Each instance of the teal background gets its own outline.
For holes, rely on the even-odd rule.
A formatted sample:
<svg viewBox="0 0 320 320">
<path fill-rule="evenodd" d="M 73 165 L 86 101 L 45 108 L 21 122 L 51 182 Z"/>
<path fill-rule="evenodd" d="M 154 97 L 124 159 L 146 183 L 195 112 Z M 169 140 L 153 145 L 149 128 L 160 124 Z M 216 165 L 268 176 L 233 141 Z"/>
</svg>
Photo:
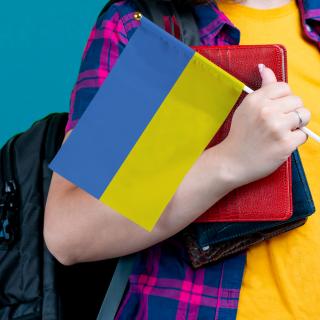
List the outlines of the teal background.
<svg viewBox="0 0 320 320">
<path fill-rule="evenodd" d="M 80 64 L 81 56 L 91 29 L 100 11 L 108 0 L 58 0 L 52 1 L 34 0 L 32 1 L 2 1 L 0 5 L 0 146 L 15 133 L 25 130 L 36 120 L 51 112 L 60 111 L 69 111 L 69 99 L 73 84 L 75 83 Z"/>
</svg>

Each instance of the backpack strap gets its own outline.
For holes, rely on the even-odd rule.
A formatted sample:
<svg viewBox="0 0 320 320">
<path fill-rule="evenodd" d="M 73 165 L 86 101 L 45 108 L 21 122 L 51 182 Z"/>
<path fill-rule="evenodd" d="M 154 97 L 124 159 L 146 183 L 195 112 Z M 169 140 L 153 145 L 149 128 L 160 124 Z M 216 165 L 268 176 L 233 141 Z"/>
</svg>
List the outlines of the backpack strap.
<svg viewBox="0 0 320 320">
<path fill-rule="evenodd" d="M 189 46 L 200 45 L 200 39 L 198 27 L 193 12 L 191 4 L 181 5 L 177 5 L 175 0 L 131 0 L 132 4 L 133 4 L 137 11 L 141 12 L 147 18 L 152 21 L 160 27 L 165 29 L 164 21 L 163 17 L 166 16 L 171 18 L 171 24 L 173 24 L 173 17 L 177 20 L 178 25 L 180 29 L 180 40 Z M 103 15 L 110 7 L 113 4 L 121 0 L 110 0 L 104 7 L 100 13 L 99 17 Z"/>
<path fill-rule="evenodd" d="M 199 33 L 199 29 L 192 9 L 191 5 L 179 6 L 175 6 L 173 1 L 168 1 L 172 7 L 172 9 L 177 20 L 179 27 L 180 27 L 181 41 L 190 46 L 194 46 L 202 44 L 201 43 Z"/>
<path fill-rule="evenodd" d="M 114 316 L 115 317 L 126 288 L 129 277 L 132 271 L 139 254 L 135 253 L 130 255 L 119 258 L 119 260 L 108 289 L 102 304 L 98 315 L 97 320 L 114 320 Z"/>
</svg>

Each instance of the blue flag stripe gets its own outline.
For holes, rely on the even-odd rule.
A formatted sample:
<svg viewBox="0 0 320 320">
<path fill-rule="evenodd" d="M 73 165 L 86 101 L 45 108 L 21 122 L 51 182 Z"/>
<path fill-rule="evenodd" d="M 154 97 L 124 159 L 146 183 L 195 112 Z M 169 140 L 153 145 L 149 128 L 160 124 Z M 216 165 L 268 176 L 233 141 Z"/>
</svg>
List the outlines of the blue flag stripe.
<svg viewBox="0 0 320 320">
<path fill-rule="evenodd" d="M 99 199 L 106 187 L 120 167 L 180 75 L 194 54 L 194 51 L 143 17 L 140 27 L 136 31 L 127 45 L 113 69 L 95 96 L 76 127 L 72 133 L 72 144 L 67 140 L 50 165 L 50 168 Z M 160 37 L 154 36 L 155 31 Z"/>
</svg>

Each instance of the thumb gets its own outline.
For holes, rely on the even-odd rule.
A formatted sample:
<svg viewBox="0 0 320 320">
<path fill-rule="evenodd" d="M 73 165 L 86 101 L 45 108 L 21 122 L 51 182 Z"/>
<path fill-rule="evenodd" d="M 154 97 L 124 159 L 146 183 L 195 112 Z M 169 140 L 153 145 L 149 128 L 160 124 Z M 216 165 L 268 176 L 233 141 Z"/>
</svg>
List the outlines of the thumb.
<svg viewBox="0 0 320 320">
<path fill-rule="evenodd" d="M 258 66 L 259 70 L 262 80 L 262 87 L 268 84 L 272 83 L 277 82 L 277 81 L 276 77 L 274 73 L 271 69 L 267 67 L 263 64 L 259 64 Z"/>
</svg>

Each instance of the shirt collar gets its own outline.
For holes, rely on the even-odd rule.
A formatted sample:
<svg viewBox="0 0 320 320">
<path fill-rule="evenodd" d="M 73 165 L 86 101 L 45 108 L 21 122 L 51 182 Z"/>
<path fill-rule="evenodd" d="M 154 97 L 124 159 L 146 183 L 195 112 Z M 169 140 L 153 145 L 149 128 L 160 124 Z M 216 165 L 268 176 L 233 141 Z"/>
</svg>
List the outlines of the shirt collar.
<svg viewBox="0 0 320 320">
<path fill-rule="evenodd" d="M 317 43 L 317 44 L 320 50 L 320 1 L 316 0 L 297 0 L 297 3 L 299 7 L 301 17 L 301 21 L 305 36 L 309 39 Z"/>
<path fill-rule="evenodd" d="M 196 17 L 199 28 L 200 38 L 202 44 L 205 45 L 236 44 L 239 44 L 240 40 L 240 32 L 225 15 L 224 13 L 219 10 L 217 6 L 214 2 L 210 0 L 207 4 L 201 4 L 194 6 L 195 17 Z"/>
<path fill-rule="evenodd" d="M 198 16 L 202 18 L 197 20 L 200 31 L 200 36 L 201 42 L 205 45 L 239 44 L 240 40 L 240 32 L 227 17 L 222 11 L 221 12 L 213 0 L 211 0 L 206 4 L 201 4 L 194 7 L 196 17 Z M 316 43 L 320 49 L 320 0 L 296 0 L 300 13 L 302 26 L 305 37 Z M 211 8 L 208 10 L 208 5 Z"/>
</svg>

